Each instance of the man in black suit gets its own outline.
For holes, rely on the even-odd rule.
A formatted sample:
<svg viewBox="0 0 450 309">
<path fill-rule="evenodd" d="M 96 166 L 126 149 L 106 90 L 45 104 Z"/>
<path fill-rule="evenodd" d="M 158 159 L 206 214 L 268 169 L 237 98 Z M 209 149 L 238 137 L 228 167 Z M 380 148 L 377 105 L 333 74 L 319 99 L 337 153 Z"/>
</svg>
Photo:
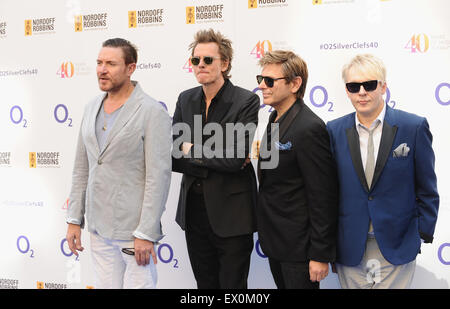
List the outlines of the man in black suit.
<svg viewBox="0 0 450 309">
<path fill-rule="evenodd" d="M 261 144 L 260 159 L 258 163 L 259 189 L 257 216 L 259 239 L 264 252 L 268 257 L 272 274 L 278 288 L 319 288 L 319 282 L 328 275 L 328 263 L 335 261 L 338 194 L 337 176 L 330 149 L 330 141 L 324 122 L 305 105 L 303 100 L 308 74 L 306 63 L 291 51 L 274 51 L 266 53 L 259 63 L 262 68 L 262 75 L 257 75 L 257 81 L 262 92 L 265 104 L 271 106 L 275 109 L 270 116 L 269 123 Z M 278 164 L 274 169 L 263 165 L 278 151 Z M 271 155 L 264 159 L 264 150 Z M 271 126 L 279 129 L 272 130 Z"/>
<path fill-rule="evenodd" d="M 251 164 L 245 165 L 244 163 L 249 154 L 257 123 L 259 107 L 259 97 L 252 92 L 233 85 L 229 79 L 233 51 L 230 42 L 222 34 L 211 29 L 199 31 L 190 47 L 192 51 L 191 61 L 195 75 L 201 86 L 184 91 L 179 96 L 173 120 L 174 145 L 173 160 L 173 171 L 183 173 L 179 198 L 176 221 L 185 232 L 189 257 L 198 288 L 247 288 L 247 280 L 253 243 L 253 234 L 256 228 L 255 212 L 257 192 L 255 172 Z M 230 130 L 234 125 L 238 126 L 236 130 Z"/>
</svg>

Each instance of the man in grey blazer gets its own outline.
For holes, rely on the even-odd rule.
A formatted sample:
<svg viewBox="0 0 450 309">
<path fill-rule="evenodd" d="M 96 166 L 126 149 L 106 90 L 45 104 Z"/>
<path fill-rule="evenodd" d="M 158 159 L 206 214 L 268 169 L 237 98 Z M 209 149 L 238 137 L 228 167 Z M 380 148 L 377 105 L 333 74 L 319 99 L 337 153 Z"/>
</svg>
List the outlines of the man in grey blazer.
<svg viewBox="0 0 450 309">
<path fill-rule="evenodd" d="M 167 198 L 170 184 L 171 172 L 171 120 L 164 108 L 155 100 L 145 93 L 137 82 L 131 80 L 131 76 L 136 69 L 137 55 L 136 48 L 129 42 L 123 39 L 111 39 L 104 42 L 97 60 L 97 76 L 100 89 L 104 92 L 86 106 L 81 124 L 76 153 L 67 219 L 68 226 L 67 239 L 71 251 L 78 256 L 78 251 L 83 251 L 81 240 L 81 231 L 87 218 L 96 283 L 95 288 L 156 288 L 156 257 L 154 243 L 159 241 L 163 236 L 160 222 Z"/>
</svg>

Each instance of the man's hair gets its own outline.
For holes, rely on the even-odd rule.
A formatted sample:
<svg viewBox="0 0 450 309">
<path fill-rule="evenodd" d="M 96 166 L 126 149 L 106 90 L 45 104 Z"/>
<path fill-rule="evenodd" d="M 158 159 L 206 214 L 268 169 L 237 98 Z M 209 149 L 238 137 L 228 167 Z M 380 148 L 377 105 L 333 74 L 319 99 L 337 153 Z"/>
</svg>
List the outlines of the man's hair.
<svg viewBox="0 0 450 309">
<path fill-rule="evenodd" d="M 293 52 L 292 51 L 278 50 L 274 50 L 276 51 L 266 52 L 264 56 L 260 59 L 259 64 L 262 67 L 269 64 L 280 64 L 282 68 L 286 83 L 290 83 L 292 81 L 297 77 L 301 77 L 302 83 L 299 89 L 296 94 L 297 99 L 303 99 L 308 79 L 308 71 L 307 66 L 304 60 Z"/>
<path fill-rule="evenodd" d="M 348 74 L 351 69 L 356 70 L 363 75 L 367 76 L 367 78 L 375 78 L 379 81 L 386 82 L 386 69 L 384 64 L 381 59 L 378 58 L 371 54 L 359 54 L 350 60 L 350 62 L 344 65 L 342 71 L 342 77 L 344 82 L 348 82 Z"/>
<path fill-rule="evenodd" d="M 137 63 L 137 48 L 132 43 L 127 40 L 120 38 L 112 38 L 114 39 L 109 39 L 104 42 L 103 41 L 102 47 L 110 47 L 121 48 L 123 52 L 124 56 L 125 64 L 127 65 L 133 63 Z"/>
<path fill-rule="evenodd" d="M 193 56 L 195 48 L 198 44 L 205 43 L 216 43 L 219 48 L 219 53 L 222 61 L 228 61 L 228 67 L 226 71 L 222 72 L 224 79 L 228 79 L 232 76 L 228 74 L 231 70 L 232 65 L 231 64 L 233 56 L 232 42 L 219 32 L 215 32 L 212 28 L 208 30 L 201 30 L 196 33 L 194 37 L 194 41 L 188 46 L 191 51 L 191 56 Z"/>
</svg>

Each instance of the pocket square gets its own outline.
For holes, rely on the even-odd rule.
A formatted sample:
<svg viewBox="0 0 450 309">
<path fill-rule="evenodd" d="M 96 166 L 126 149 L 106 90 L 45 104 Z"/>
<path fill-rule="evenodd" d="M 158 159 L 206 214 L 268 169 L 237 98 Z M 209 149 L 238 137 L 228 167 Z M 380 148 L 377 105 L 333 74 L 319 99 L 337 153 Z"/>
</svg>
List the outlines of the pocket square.
<svg viewBox="0 0 450 309">
<path fill-rule="evenodd" d="M 410 149 L 407 145 L 406 143 L 401 143 L 393 152 L 393 157 L 395 158 L 404 157 L 408 156 Z"/>
<path fill-rule="evenodd" d="M 289 140 L 288 142 L 284 144 L 280 142 L 275 142 L 276 149 L 282 151 L 290 150 L 292 148 L 292 144 Z"/>
</svg>

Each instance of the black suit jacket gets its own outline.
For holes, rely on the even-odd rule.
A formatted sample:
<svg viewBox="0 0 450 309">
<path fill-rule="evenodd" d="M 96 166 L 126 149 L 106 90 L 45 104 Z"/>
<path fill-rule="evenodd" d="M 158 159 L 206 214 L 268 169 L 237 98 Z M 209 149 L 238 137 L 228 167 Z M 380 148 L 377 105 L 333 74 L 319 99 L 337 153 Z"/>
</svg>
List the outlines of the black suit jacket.
<svg viewBox="0 0 450 309">
<path fill-rule="evenodd" d="M 201 108 L 201 103 L 203 92 L 201 86 L 184 91 L 179 95 L 173 119 L 173 124 L 184 123 L 188 125 L 192 134 L 183 138 L 179 133 L 174 131 L 174 140 L 189 142 L 194 144 L 189 154 L 192 158 L 173 158 L 172 165 L 172 171 L 183 173 L 176 217 L 176 221 L 184 231 L 186 227 L 186 204 L 188 191 L 196 178 L 202 179 L 205 205 L 212 230 L 219 236 L 228 237 L 253 233 L 256 228 L 255 212 L 257 193 L 256 177 L 252 164 L 248 164 L 244 169 L 240 169 L 245 161 L 245 157 L 238 158 L 227 158 L 223 148 L 223 158 L 193 158 L 194 148 L 203 146 L 194 143 L 194 115 L 202 115 Z M 225 127 L 227 123 L 241 123 L 245 125 L 252 123 L 257 126 L 259 106 L 259 98 L 256 94 L 227 82 L 224 87 L 220 103 L 215 108 L 214 114 L 208 115 L 208 123 L 217 123 L 222 127 L 224 143 L 226 146 L 227 133 Z M 249 145 L 253 139 L 255 132 L 247 132 L 243 137 L 245 144 L 241 143 L 244 147 L 245 156 L 249 154 L 251 149 Z M 238 137 L 232 147 L 236 148 L 238 144 Z"/>
<path fill-rule="evenodd" d="M 267 256 L 283 262 L 305 262 L 309 260 L 324 262 L 331 262 L 335 260 L 338 204 L 338 188 L 335 164 L 331 154 L 329 136 L 324 122 L 305 105 L 302 100 L 297 100 L 294 104 L 286 113 L 286 118 L 280 122 L 279 133 L 280 143 L 285 145 L 285 150 L 279 150 L 279 163 L 276 169 L 259 169 L 260 181 L 257 212 L 258 232 L 262 249 Z M 274 121 L 277 112 L 273 112 L 270 117 L 269 124 Z M 263 140 L 265 144 L 267 133 Z M 291 146 L 286 148 L 290 141 Z"/>
</svg>

